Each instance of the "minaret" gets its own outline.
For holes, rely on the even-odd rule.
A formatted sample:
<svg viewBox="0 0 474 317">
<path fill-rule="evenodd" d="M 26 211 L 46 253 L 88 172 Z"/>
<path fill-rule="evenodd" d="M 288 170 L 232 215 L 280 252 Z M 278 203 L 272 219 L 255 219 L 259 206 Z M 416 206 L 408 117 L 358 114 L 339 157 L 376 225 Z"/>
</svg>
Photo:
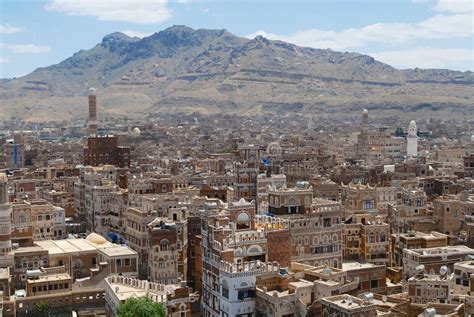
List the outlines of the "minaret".
<svg viewBox="0 0 474 317">
<path fill-rule="evenodd" d="M 0 173 L 0 268 L 4 268 L 13 265 L 13 259 L 11 237 L 11 206 L 9 202 L 8 191 L 8 181 L 7 177 L 4 173 Z"/>
<path fill-rule="evenodd" d="M 362 124 L 363 126 L 367 126 L 368 124 L 369 114 L 367 109 L 365 109 L 363 110 L 362 119 Z"/>
<path fill-rule="evenodd" d="M 311 114 L 308 124 L 308 130 L 314 130 L 316 126 L 315 121 L 314 123 L 314 118 Z"/>
<path fill-rule="evenodd" d="M 367 157 L 368 137 L 368 118 L 369 114 L 367 109 L 364 109 L 362 115 L 362 119 L 360 129 L 361 127 L 360 132 L 358 136 L 357 147 L 357 157 L 360 159 L 364 159 Z"/>
<path fill-rule="evenodd" d="M 89 103 L 89 110 L 88 123 L 89 135 L 96 135 L 97 133 L 98 124 L 97 115 L 97 97 L 95 93 L 95 88 L 90 88 L 90 93 L 88 97 Z"/>
<path fill-rule="evenodd" d="M 417 155 L 417 143 L 418 139 L 417 134 L 417 130 L 416 121 L 412 120 L 409 125 L 407 139 L 407 155 L 408 157 L 412 157 Z"/>
</svg>

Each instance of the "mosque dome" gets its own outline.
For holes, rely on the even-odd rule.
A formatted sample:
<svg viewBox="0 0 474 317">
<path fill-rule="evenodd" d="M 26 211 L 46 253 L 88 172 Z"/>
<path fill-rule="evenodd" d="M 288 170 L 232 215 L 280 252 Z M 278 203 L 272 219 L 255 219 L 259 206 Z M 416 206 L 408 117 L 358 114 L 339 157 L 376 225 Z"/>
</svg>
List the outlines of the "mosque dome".
<svg viewBox="0 0 474 317">
<path fill-rule="evenodd" d="M 132 131 L 132 135 L 136 137 L 140 136 L 141 132 L 139 128 L 137 127 L 135 127 Z"/>
<path fill-rule="evenodd" d="M 86 238 L 86 240 L 90 242 L 95 244 L 100 245 L 107 243 L 107 240 L 103 237 L 100 235 L 96 233 L 90 233 Z"/>
</svg>

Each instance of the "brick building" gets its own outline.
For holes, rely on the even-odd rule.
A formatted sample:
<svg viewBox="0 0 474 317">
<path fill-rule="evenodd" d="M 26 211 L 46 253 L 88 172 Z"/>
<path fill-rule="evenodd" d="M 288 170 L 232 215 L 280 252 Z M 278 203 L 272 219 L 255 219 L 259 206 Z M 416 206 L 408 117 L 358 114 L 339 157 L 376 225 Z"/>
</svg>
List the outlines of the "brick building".
<svg viewBox="0 0 474 317">
<path fill-rule="evenodd" d="M 113 165 L 123 168 L 130 166 L 130 147 L 119 146 L 117 136 L 108 136 L 95 136 L 87 138 L 87 144 L 84 150 L 84 164 L 90 166 Z"/>
</svg>

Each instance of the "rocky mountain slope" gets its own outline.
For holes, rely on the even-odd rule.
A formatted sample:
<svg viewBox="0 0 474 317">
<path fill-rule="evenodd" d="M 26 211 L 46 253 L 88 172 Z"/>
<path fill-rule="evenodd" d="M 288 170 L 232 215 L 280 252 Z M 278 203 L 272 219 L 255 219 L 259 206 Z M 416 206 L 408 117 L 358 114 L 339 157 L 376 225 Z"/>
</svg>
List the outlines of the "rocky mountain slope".
<svg viewBox="0 0 474 317">
<path fill-rule="evenodd" d="M 90 86 L 98 89 L 100 111 L 113 115 L 133 117 L 157 112 L 198 111 L 205 113 L 221 112 L 247 114 L 266 112 L 298 112 L 325 115 L 358 111 L 363 107 L 379 110 L 379 114 L 413 114 L 474 116 L 474 73 L 445 70 L 399 70 L 365 55 L 302 47 L 279 41 L 271 41 L 261 37 L 250 40 L 238 37 L 224 30 L 196 30 L 183 26 L 174 26 L 143 39 L 131 38 L 121 33 L 106 35 L 101 42 L 91 49 L 80 51 L 56 65 L 38 69 L 22 78 L 0 80 L 1 120 L 14 116 L 33 121 L 57 120 L 84 117 L 87 108 L 85 96 Z"/>
</svg>

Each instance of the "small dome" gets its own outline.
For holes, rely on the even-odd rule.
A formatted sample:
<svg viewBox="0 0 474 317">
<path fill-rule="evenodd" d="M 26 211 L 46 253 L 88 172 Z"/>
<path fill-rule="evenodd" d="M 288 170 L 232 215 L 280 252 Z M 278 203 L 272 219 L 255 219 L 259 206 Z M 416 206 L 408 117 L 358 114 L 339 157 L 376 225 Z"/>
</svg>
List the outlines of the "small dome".
<svg viewBox="0 0 474 317">
<path fill-rule="evenodd" d="M 135 127 L 132 131 L 132 135 L 134 136 L 138 136 L 136 137 L 140 136 L 141 132 L 139 128 L 137 127 Z"/>
<path fill-rule="evenodd" d="M 363 114 L 368 114 L 368 110 L 367 109 L 363 109 Z"/>
<path fill-rule="evenodd" d="M 107 240 L 103 237 L 100 235 L 96 233 L 90 233 L 86 238 L 86 240 L 92 243 L 100 245 L 103 244 L 107 243 Z"/>
</svg>

